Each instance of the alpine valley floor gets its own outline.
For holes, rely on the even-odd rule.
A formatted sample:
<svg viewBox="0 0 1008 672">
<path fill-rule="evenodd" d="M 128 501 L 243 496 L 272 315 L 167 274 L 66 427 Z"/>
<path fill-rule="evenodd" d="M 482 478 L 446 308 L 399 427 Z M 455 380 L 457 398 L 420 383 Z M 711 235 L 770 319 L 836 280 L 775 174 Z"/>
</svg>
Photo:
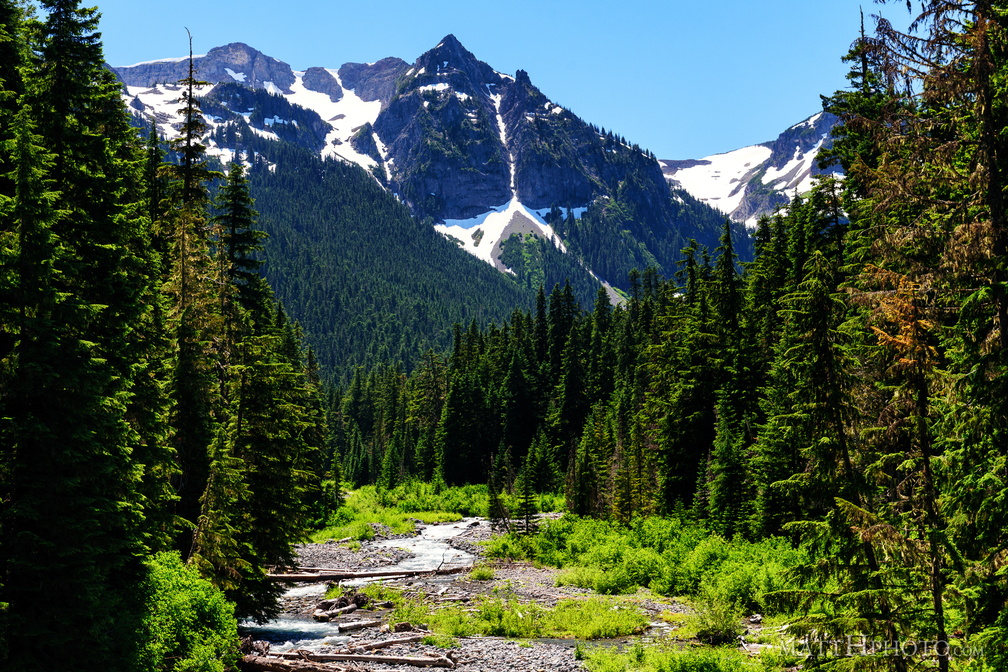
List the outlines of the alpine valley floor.
<svg viewBox="0 0 1008 672">
<path fill-rule="evenodd" d="M 335 542 L 306 544 L 298 548 L 301 566 L 360 571 L 399 567 L 417 555 L 402 549 L 437 527 L 435 535 L 462 555 L 456 562 L 474 564 L 478 571 L 436 575 L 406 576 L 381 580 L 384 587 L 343 586 L 342 594 L 352 596 L 359 590 L 373 595 L 396 595 L 396 608 L 389 602 L 373 599 L 364 608 L 333 618 L 332 633 L 362 621 L 377 622 L 374 626 L 348 630 L 347 636 L 326 637 L 297 631 L 283 642 L 287 635 L 249 625 L 245 632 L 252 637 L 271 639 L 270 653 L 288 653 L 306 649 L 295 637 L 319 637 L 308 646 L 314 654 L 371 653 L 386 657 L 447 659 L 456 670 L 490 672 L 588 669 L 579 658 L 578 645 L 584 641 L 569 637 L 508 638 L 497 636 L 428 637 L 423 640 L 369 650 L 373 645 L 387 641 L 407 639 L 428 632 L 423 623 L 402 624 L 403 604 L 421 604 L 432 613 L 445 609 L 474 613 L 489 601 L 497 600 L 516 612 L 519 619 L 556 608 L 558 604 L 569 604 L 601 598 L 588 589 L 557 585 L 558 569 L 533 566 L 529 563 L 485 558 L 480 543 L 492 535 L 488 521 L 469 517 L 461 522 L 418 527 L 418 535 L 391 535 L 391 529 L 377 529 L 375 539 L 357 544 Z M 674 627 L 665 620 L 671 614 L 685 614 L 689 607 L 677 601 L 643 592 L 619 599 L 620 608 L 636 610 L 641 625 L 633 635 L 595 640 L 594 646 L 624 646 L 642 641 L 646 643 L 671 634 Z M 307 631 L 326 587 L 300 583 L 285 595 L 281 620 L 301 624 Z M 318 670 L 409 670 L 416 666 L 357 661 L 316 664 Z M 303 661 L 292 663 L 308 665 L 312 657 L 309 653 Z M 310 669 L 310 667 L 277 667 L 271 669 Z"/>
</svg>

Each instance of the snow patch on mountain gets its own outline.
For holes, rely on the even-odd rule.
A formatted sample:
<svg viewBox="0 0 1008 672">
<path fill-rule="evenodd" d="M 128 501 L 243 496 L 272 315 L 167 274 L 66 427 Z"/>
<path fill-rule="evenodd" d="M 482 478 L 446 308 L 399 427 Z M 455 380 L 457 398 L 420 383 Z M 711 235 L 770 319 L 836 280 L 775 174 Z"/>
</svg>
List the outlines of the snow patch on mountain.
<svg viewBox="0 0 1008 672">
<path fill-rule="evenodd" d="M 368 123 L 374 123 L 381 109 L 381 101 L 364 101 L 341 81 L 337 70 L 327 69 L 345 92 L 338 102 L 333 102 L 328 94 L 313 91 L 305 87 L 303 80 L 305 72 L 294 71 L 295 81 L 291 88 L 292 93 L 284 95 L 289 102 L 315 112 L 330 125 L 331 131 L 327 134 L 325 146 L 321 153 L 323 158 L 336 157 L 369 169 L 377 165 L 373 158 L 357 152 L 350 144 L 350 140 L 361 127 Z"/>
<path fill-rule="evenodd" d="M 672 172 L 665 170 L 666 178 L 676 183 L 692 195 L 727 215 L 731 214 L 739 207 L 745 194 L 745 188 L 748 180 L 771 156 L 771 148 L 758 145 L 707 157 L 698 161 L 692 166 L 678 169 Z"/>
<path fill-rule="evenodd" d="M 566 253 L 566 249 L 553 229 L 545 220 L 540 211 L 530 210 L 516 199 L 473 218 L 461 220 L 448 219 L 442 224 L 434 225 L 437 231 L 460 242 L 462 247 L 468 252 L 494 266 L 498 265 L 499 246 L 506 230 L 511 226 L 516 217 L 525 220 L 537 229 L 534 233 L 552 242 L 562 252 Z"/>
<path fill-rule="evenodd" d="M 795 196 L 811 190 L 816 176 L 824 172 L 838 172 L 838 168 L 820 169 L 816 160 L 821 149 L 831 146 L 830 130 L 837 121 L 837 117 L 820 112 L 788 128 L 776 140 L 696 160 L 660 160 L 665 178 L 674 186 L 680 187 L 695 197 L 735 220 L 744 222 L 749 228 L 754 228 L 760 216 L 772 213 L 777 207 L 788 204 Z"/>
<path fill-rule="evenodd" d="M 771 186 L 775 190 L 788 193 L 789 197 L 809 191 L 813 185 L 812 163 L 829 136 L 828 132 L 822 135 L 818 143 L 810 150 L 803 152 L 800 148 L 796 148 L 794 155 L 789 162 L 778 168 L 768 167 L 762 178 L 762 184 Z"/>
<path fill-rule="evenodd" d="M 178 112 L 183 106 L 182 97 L 183 87 L 173 84 L 162 84 L 152 87 L 127 87 L 127 92 L 124 97 L 129 105 L 135 109 L 142 107 L 147 118 L 153 120 L 156 125 L 159 134 L 169 140 L 175 138 L 178 134 L 178 129 L 182 122 L 182 117 Z M 214 85 L 194 87 L 194 94 L 198 97 L 202 97 L 212 90 Z M 215 117 L 205 114 L 205 121 L 212 128 L 216 121 Z"/>
<path fill-rule="evenodd" d="M 814 128 L 817 123 L 819 122 L 822 117 L 823 113 L 821 112 L 814 115 L 808 119 L 798 123 L 791 127 L 789 130 L 795 130 L 803 128 Z"/>
</svg>

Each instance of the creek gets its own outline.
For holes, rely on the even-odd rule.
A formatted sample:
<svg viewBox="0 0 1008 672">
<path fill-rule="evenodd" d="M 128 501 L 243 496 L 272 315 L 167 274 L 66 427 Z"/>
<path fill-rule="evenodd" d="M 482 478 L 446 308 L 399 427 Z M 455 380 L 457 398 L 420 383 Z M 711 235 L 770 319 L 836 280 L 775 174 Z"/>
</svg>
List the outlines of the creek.
<svg viewBox="0 0 1008 672">
<path fill-rule="evenodd" d="M 396 564 L 379 568 L 383 570 L 419 571 L 472 565 L 475 556 L 467 552 L 451 547 L 449 540 L 465 531 L 474 519 L 465 519 L 461 522 L 429 525 L 423 528 L 417 536 L 407 538 L 385 539 L 368 543 L 381 548 L 391 547 L 404 549 L 413 555 Z M 350 636 L 340 633 L 336 623 L 314 621 L 310 614 L 281 614 L 278 618 L 261 625 L 244 621 L 240 626 L 240 634 L 251 635 L 256 639 L 270 642 L 272 651 L 281 652 L 301 649 L 318 652 L 322 647 L 341 646 L 351 640 Z M 291 588 L 285 593 L 285 597 L 298 597 L 315 596 L 321 601 L 326 591 L 326 583 L 301 584 Z M 344 585 L 359 586 L 367 583 L 370 579 L 359 579 L 343 583 Z"/>
</svg>

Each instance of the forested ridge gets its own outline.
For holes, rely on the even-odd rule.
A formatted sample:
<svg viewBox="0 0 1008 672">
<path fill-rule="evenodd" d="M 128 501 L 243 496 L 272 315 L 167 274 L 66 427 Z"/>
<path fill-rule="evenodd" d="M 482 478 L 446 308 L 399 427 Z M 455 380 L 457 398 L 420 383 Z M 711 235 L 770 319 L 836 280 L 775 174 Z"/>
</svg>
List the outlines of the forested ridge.
<svg viewBox="0 0 1008 672">
<path fill-rule="evenodd" d="M 324 161 L 294 147 L 264 141 L 263 160 L 252 167 L 249 179 L 268 239 L 264 243 L 263 272 L 291 314 L 296 316 L 314 347 L 323 370 L 339 379 L 348 377 L 355 367 L 375 362 L 397 362 L 409 367 L 428 349 L 442 350 L 451 345 L 451 324 L 473 317 L 483 324 L 504 319 L 515 306 L 529 306 L 533 292 L 471 255 L 463 254 L 428 223 L 416 220 L 364 170 L 335 160 Z"/>
<path fill-rule="evenodd" d="M 861 35 L 848 55 L 850 87 L 822 100 L 842 120 L 824 163 L 840 162 L 845 178 L 824 177 L 812 191 L 758 224 L 754 261 L 739 264 L 730 221 L 713 251 L 691 241 L 672 278 L 652 268 L 629 274 L 629 300 L 615 308 L 602 289 L 588 312 L 576 286 L 527 272 L 518 279 L 528 289 L 541 279 L 535 302 L 524 304 L 519 284 L 499 285 L 486 265 L 474 276 L 497 307 L 479 312 L 457 285 L 405 266 L 355 278 L 355 265 L 388 241 L 388 231 L 364 232 L 367 219 L 416 227 L 407 244 L 429 247 L 433 265 L 454 274 L 445 243 L 386 199 L 368 198 L 379 186 L 363 173 L 289 150 L 252 152 L 220 174 L 206 163 L 197 72 L 181 81 L 183 126 L 167 162 L 160 139 L 131 127 L 114 77 L 104 66 L 95 12 L 72 0 L 42 0 L 38 18 L 14 0 L 0 0 L 0 664 L 3 670 L 223 670 L 236 662 L 236 616 L 264 620 L 276 614 L 279 590 L 265 571 L 294 563 L 292 544 L 342 516 L 340 485 L 377 485 L 378 499 L 395 487 L 486 485 L 489 518 L 524 520 L 515 543 L 560 557 L 575 550 L 563 535 L 606 530 L 605 553 L 636 535 L 659 543 L 636 554 L 657 568 L 667 555 L 752 542 L 764 558 L 789 558 L 759 599 L 787 618 L 788 633 L 827 642 L 860 635 L 885 646 L 847 658 L 833 650 L 804 659 L 807 668 L 993 672 L 1008 667 L 1008 225 L 1004 208 L 1008 117 L 1008 4 L 924 2 L 908 36 L 880 19 L 875 36 Z M 530 543 L 536 493 L 563 493 L 569 515 Z M 465 312 L 450 335 L 450 351 L 407 333 Z M 319 286 L 283 286 L 286 264 L 319 266 Z M 305 335 L 270 289 L 268 277 L 308 324 Z M 683 575 L 647 584 L 659 594 L 686 584 Z M 261 230 L 254 192 L 265 193 L 269 232 Z M 509 249 L 516 260 L 544 254 L 527 243 Z M 316 353 L 306 344 L 336 343 L 349 353 Z M 333 224 L 309 231 L 293 213 Z M 492 312 L 514 298 L 509 317 L 494 324 Z M 360 364 L 351 371 L 327 371 L 319 362 Z M 647 583 L 643 569 L 623 582 L 630 588 Z M 321 258 L 305 258 L 302 238 L 313 242 Z M 570 227 L 593 227 L 592 214 Z M 273 172 L 285 160 L 299 169 Z"/>
</svg>

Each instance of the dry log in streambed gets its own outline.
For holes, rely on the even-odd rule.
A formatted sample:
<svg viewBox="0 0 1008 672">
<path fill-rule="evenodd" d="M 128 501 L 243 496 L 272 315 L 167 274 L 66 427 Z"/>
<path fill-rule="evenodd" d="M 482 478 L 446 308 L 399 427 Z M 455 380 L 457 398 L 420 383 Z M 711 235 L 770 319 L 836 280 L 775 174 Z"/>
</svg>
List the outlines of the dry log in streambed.
<svg viewBox="0 0 1008 672">
<path fill-rule="evenodd" d="M 445 656 L 429 657 L 405 656 L 391 656 L 360 654 L 342 654 L 338 653 L 332 654 L 290 652 L 286 653 L 273 654 L 285 659 L 299 659 L 314 662 L 368 662 L 399 665 L 408 665 L 424 667 L 440 667 L 454 669 L 455 663 Z"/>
<path fill-rule="evenodd" d="M 316 609 L 313 615 L 313 620 L 321 622 L 327 622 L 340 615 L 348 614 L 354 612 L 358 608 L 356 604 L 352 604 L 344 607 L 329 610 L 321 609 Z"/>
<path fill-rule="evenodd" d="M 275 581 L 296 582 L 313 582 L 349 580 L 363 578 L 398 577 L 410 577 L 434 574 L 450 574 L 470 571 L 471 567 L 465 566 L 428 570 L 404 570 L 400 571 L 388 570 L 379 570 L 364 572 L 356 572 L 333 569 L 323 569 L 310 573 L 303 572 L 268 574 L 267 578 Z"/>
<path fill-rule="evenodd" d="M 380 620 L 360 620 L 362 621 L 357 621 L 345 623 L 341 623 L 337 625 L 339 632 L 342 632 L 380 626 L 383 622 Z"/>
<path fill-rule="evenodd" d="M 347 668 L 335 665 L 304 660 L 286 660 L 270 656 L 251 654 L 244 656 L 238 667 L 244 672 L 341 672 Z"/>
<path fill-rule="evenodd" d="M 401 638 L 387 640 L 378 642 L 374 642 L 350 647 L 350 651 L 360 651 L 373 650 L 398 645 L 416 643 L 421 641 L 430 634 L 428 633 L 423 633 Z"/>
</svg>

